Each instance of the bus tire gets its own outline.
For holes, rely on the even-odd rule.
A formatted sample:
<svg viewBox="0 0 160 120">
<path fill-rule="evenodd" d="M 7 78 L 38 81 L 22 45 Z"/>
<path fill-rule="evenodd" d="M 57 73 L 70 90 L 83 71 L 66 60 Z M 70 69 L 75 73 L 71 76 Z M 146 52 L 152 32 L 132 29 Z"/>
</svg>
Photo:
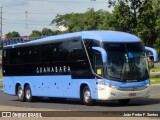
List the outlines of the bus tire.
<svg viewBox="0 0 160 120">
<path fill-rule="evenodd" d="M 24 102 L 25 101 L 24 92 L 24 91 L 21 86 L 18 86 L 17 93 L 18 99 L 20 102 Z"/>
<path fill-rule="evenodd" d="M 28 84 L 25 88 L 25 98 L 27 102 L 32 102 L 33 100 L 33 98 L 30 86 Z"/>
<path fill-rule="evenodd" d="M 83 103 L 88 106 L 90 106 L 94 104 L 94 100 L 91 98 L 91 94 L 90 90 L 88 86 L 85 86 L 83 90 Z"/>
<path fill-rule="evenodd" d="M 130 101 L 130 99 L 120 99 L 122 100 L 118 100 L 121 105 L 127 105 Z"/>
</svg>

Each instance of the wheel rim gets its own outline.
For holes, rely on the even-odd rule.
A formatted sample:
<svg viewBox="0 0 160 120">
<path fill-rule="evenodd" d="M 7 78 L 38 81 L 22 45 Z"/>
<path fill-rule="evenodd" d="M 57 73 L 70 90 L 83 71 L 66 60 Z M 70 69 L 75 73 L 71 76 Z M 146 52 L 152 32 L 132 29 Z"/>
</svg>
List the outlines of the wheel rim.
<svg viewBox="0 0 160 120">
<path fill-rule="evenodd" d="M 18 91 L 18 98 L 21 99 L 22 99 L 23 95 L 23 91 L 24 90 L 20 89 Z"/>
<path fill-rule="evenodd" d="M 26 92 L 26 99 L 30 99 L 31 95 L 31 93 L 29 89 L 27 89 Z"/>
<path fill-rule="evenodd" d="M 84 101 L 87 103 L 90 101 L 91 97 L 90 91 L 88 90 L 87 89 L 84 93 Z"/>
</svg>

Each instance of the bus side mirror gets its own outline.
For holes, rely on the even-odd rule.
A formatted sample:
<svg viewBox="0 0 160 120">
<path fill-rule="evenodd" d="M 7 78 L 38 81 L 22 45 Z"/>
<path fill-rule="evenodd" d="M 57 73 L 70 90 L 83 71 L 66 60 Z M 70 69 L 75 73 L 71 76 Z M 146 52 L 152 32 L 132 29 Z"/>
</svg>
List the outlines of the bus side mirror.
<svg viewBox="0 0 160 120">
<path fill-rule="evenodd" d="M 148 58 L 152 58 L 153 60 L 153 62 L 158 62 L 158 52 L 154 49 L 150 47 L 146 47 L 145 45 L 146 54 Z"/>
<path fill-rule="evenodd" d="M 106 64 L 107 62 L 107 54 L 105 50 L 106 49 L 104 49 L 100 47 L 92 47 L 92 49 L 93 49 L 100 52 L 102 56 L 102 62 Z"/>
</svg>

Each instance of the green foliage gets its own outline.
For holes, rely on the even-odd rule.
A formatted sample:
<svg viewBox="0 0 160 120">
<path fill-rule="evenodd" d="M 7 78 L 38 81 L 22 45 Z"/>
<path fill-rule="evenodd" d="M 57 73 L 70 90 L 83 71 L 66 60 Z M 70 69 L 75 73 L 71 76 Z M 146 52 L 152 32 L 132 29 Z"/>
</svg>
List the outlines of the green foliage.
<svg viewBox="0 0 160 120">
<path fill-rule="evenodd" d="M 132 14 L 132 12 L 129 7 L 124 1 L 120 1 L 119 4 L 115 5 L 114 8 L 113 13 L 112 11 L 113 17 L 114 22 L 115 20 L 114 24 L 111 25 L 113 26 L 115 30 L 120 31 L 130 32 L 134 30 L 131 29 L 134 29 L 134 24 Z"/>
<path fill-rule="evenodd" d="M 111 13 L 101 10 L 96 11 L 93 9 L 87 9 L 89 10 L 84 13 L 74 13 L 63 15 L 57 15 L 55 19 L 53 20 L 52 20 L 51 24 L 55 24 L 57 26 L 62 26 L 60 25 L 67 27 L 68 27 L 68 31 L 66 32 L 73 32 L 87 30 L 93 30 L 109 28 L 108 25 L 107 23 L 106 25 L 106 20 L 110 14 Z"/>
<path fill-rule="evenodd" d="M 156 74 L 154 75 L 149 76 L 152 78 L 160 78 L 160 74 Z"/>
<path fill-rule="evenodd" d="M 112 13 L 114 15 L 114 19 L 118 22 L 115 24 L 114 23 L 115 30 L 117 30 L 129 32 L 135 34 L 141 38 L 146 46 L 150 46 L 153 47 L 158 36 L 158 30 L 156 29 L 156 25 L 160 25 L 156 24 L 156 20 L 159 23 L 156 18 L 157 14 L 159 16 L 156 11 L 160 8 L 159 7 L 155 7 L 157 0 L 121 0 L 117 1 L 113 0 L 109 0 L 109 2 L 108 2 L 110 7 L 114 7 L 114 9 Z"/>
<path fill-rule="evenodd" d="M 149 69 L 154 68 L 154 63 L 152 62 L 147 63 L 149 64 Z"/>
<path fill-rule="evenodd" d="M 53 35 L 53 31 L 52 30 L 47 28 L 43 28 L 42 33 L 41 31 L 42 36 L 48 36 Z"/>
<path fill-rule="evenodd" d="M 10 32 L 6 34 L 6 37 L 9 38 L 20 37 L 20 34 L 18 32 L 14 31 L 12 32 Z"/>
<path fill-rule="evenodd" d="M 159 36 L 156 41 L 156 47 L 159 54 L 159 61 L 160 59 L 160 36 Z"/>
<path fill-rule="evenodd" d="M 30 37 L 34 37 L 47 36 L 60 34 L 60 31 L 57 30 L 53 31 L 52 30 L 47 28 L 43 28 L 43 30 L 41 31 L 36 30 L 32 31 L 31 35 L 30 36 Z"/>
<path fill-rule="evenodd" d="M 33 30 L 30 36 L 31 37 L 37 37 L 41 36 L 41 32 L 37 30 Z"/>
<path fill-rule="evenodd" d="M 144 5 L 143 3 L 141 10 L 142 8 L 146 10 L 141 11 L 139 16 L 138 17 L 138 23 L 137 28 L 138 32 L 137 33 L 138 35 L 143 41 L 146 46 L 150 46 L 153 47 L 156 40 L 158 36 L 157 31 L 155 28 L 156 24 L 155 25 L 156 21 L 156 18 L 154 12 L 153 5 L 153 1 L 150 1 L 146 2 Z"/>
</svg>

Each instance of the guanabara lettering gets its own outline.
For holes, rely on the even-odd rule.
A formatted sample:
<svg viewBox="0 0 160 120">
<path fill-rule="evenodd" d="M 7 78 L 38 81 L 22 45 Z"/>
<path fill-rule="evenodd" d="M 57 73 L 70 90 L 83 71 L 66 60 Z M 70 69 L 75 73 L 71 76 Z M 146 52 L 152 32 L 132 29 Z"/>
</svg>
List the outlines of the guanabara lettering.
<svg viewBox="0 0 160 120">
<path fill-rule="evenodd" d="M 70 66 L 52 66 L 48 67 L 38 67 L 36 68 L 36 72 L 37 74 L 48 73 L 68 73 L 72 70 L 70 70 Z"/>
</svg>

